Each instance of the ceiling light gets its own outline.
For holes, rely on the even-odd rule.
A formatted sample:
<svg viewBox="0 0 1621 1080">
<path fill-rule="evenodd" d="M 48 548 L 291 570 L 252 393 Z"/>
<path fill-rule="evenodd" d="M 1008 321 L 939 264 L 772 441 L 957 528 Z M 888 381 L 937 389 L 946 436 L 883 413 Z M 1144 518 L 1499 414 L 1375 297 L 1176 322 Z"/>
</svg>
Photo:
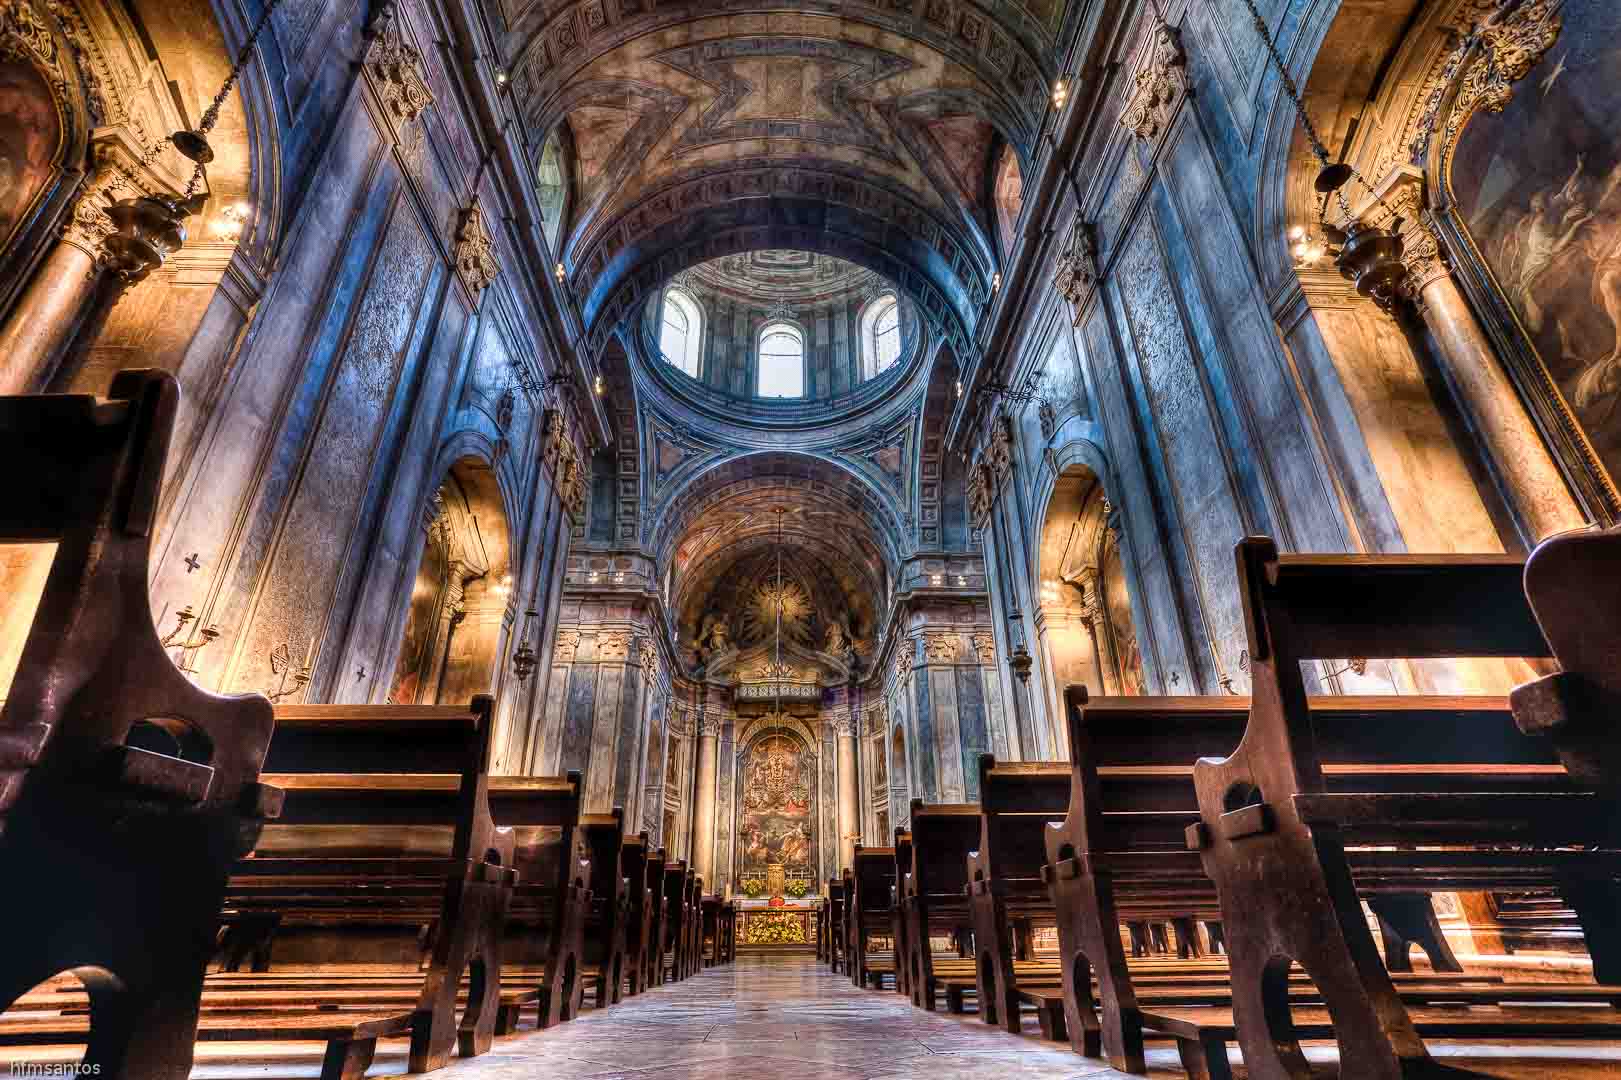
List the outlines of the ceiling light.
<svg viewBox="0 0 1621 1080">
<path fill-rule="evenodd" d="M 566 272 L 564 266 L 561 262 L 556 262 L 554 269 L 554 276 L 560 284 L 564 282 L 566 277 Z"/>
<path fill-rule="evenodd" d="M 495 82 L 498 87 L 503 87 L 508 83 L 509 79 L 507 72 L 501 68 L 495 69 Z"/>
<path fill-rule="evenodd" d="M 594 393 L 598 396 L 602 396 L 605 392 L 605 383 L 602 376 L 599 374 L 595 376 L 593 385 Z"/>
<path fill-rule="evenodd" d="M 998 272 L 993 273 L 992 284 L 992 291 L 993 295 L 999 292 L 1002 282 L 1002 275 Z"/>
<path fill-rule="evenodd" d="M 1054 85 L 1052 93 L 1052 99 L 1054 107 L 1058 109 L 1062 109 L 1067 101 L 1068 91 L 1067 81 L 1063 78 L 1059 78 Z"/>
</svg>

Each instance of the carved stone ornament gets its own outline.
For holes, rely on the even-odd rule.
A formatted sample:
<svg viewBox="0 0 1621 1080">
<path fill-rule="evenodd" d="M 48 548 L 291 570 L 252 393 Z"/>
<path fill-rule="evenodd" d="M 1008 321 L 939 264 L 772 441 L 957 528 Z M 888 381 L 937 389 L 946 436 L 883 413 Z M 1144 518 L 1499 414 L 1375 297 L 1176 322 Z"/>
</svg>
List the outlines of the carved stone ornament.
<svg viewBox="0 0 1621 1080">
<path fill-rule="evenodd" d="M 27 0 L 0 0 L 0 58 L 30 63 L 42 72 L 60 106 L 68 97 L 68 81 L 62 53 L 48 24 Z"/>
<path fill-rule="evenodd" d="M 972 645 L 979 663 L 986 665 L 994 664 L 996 657 L 996 653 L 994 635 L 988 632 L 980 632 L 972 635 Z"/>
<path fill-rule="evenodd" d="M 992 483 L 998 486 L 1012 468 L 1012 440 L 1011 421 L 1005 412 L 995 417 L 991 424 L 989 444 L 986 454 L 986 462 L 992 471 Z"/>
<path fill-rule="evenodd" d="M 1038 401 L 1038 418 L 1043 439 L 1051 439 L 1056 431 L 1057 425 L 1057 410 L 1051 400 L 1043 398 Z M 1052 451 L 1049 446 L 1046 454 L 1051 455 Z"/>
<path fill-rule="evenodd" d="M 607 631 L 599 635 L 597 645 L 597 655 L 599 660 L 623 660 L 628 657 L 632 636 L 631 631 Z"/>
<path fill-rule="evenodd" d="M 1077 214 L 1073 222 L 1068 242 L 1055 267 L 1054 285 L 1059 293 L 1069 304 L 1072 310 L 1072 326 L 1081 326 L 1084 302 L 1097 281 L 1096 242 L 1093 228 Z"/>
<path fill-rule="evenodd" d="M 1179 98 L 1185 94 L 1187 87 L 1185 56 L 1176 30 L 1167 24 L 1159 23 L 1152 32 L 1150 44 L 1143 62 L 1134 79 L 1134 88 L 1120 120 L 1121 124 L 1139 138 L 1150 141 L 1161 132 Z"/>
<path fill-rule="evenodd" d="M 418 117 L 435 100 L 425 76 L 423 59 L 419 51 L 405 39 L 398 19 L 391 5 L 387 5 L 373 25 L 372 32 L 375 36 L 366 56 L 365 69 L 372 79 L 376 90 L 397 129 L 402 128 Z"/>
<path fill-rule="evenodd" d="M 554 649 L 554 661 L 560 663 L 572 663 L 575 659 L 577 649 L 581 639 L 581 631 L 565 629 L 558 632 Z"/>
<path fill-rule="evenodd" d="M 858 734 L 857 725 L 854 718 L 846 712 L 833 715 L 828 718 L 834 728 L 837 735 L 842 738 L 853 738 Z"/>
<path fill-rule="evenodd" d="M 985 463 L 974 464 L 970 471 L 968 483 L 968 500 L 971 520 L 976 527 L 981 526 L 989 517 L 992 505 L 990 469 Z"/>
<path fill-rule="evenodd" d="M 924 636 L 925 661 L 932 663 L 951 663 L 957 660 L 960 649 L 960 643 L 958 635 L 954 633 L 932 633 Z"/>
<path fill-rule="evenodd" d="M 906 640 L 901 643 L 897 653 L 894 669 L 894 677 L 897 684 L 911 674 L 914 664 L 914 650 L 910 640 Z"/>
<path fill-rule="evenodd" d="M 464 283 L 475 299 L 491 284 L 500 272 L 500 266 L 495 257 L 495 244 L 486 227 L 476 196 L 467 209 L 463 211 L 457 232 L 454 253 L 456 267 Z"/>
<path fill-rule="evenodd" d="M 1524 78 L 1556 42 L 1562 27 L 1561 0 L 1529 0 L 1514 7 L 1512 0 L 1502 0 L 1489 4 L 1473 0 L 1455 17 L 1459 25 L 1477 22 L 1475 30 L 1463 37 L 1421 94 L 1422 108 L 1407 146 L 1412 163 L 1425 167 L 1441 118 L 1443 106 L 1448 109 L 1441 133 L 1440 158 L 1443 167 L 1465 123 L 1476 111 L 1501 112 L 1512 97 L 1514 83 Z M 1464 76 L 1449 104 L 1449 91 L 1461 72 Z"/>
<path fill-rule="evenodd" d="M 98 268 L 104 265 L 109 257 L 104 243 L 118 228 L 106 212 L 114 191 L 129 185 L 117 172 L 98 170 L 80 192 L 67 216 L 63 231 L 63 240 L 89 257 Z"/>
</svg>

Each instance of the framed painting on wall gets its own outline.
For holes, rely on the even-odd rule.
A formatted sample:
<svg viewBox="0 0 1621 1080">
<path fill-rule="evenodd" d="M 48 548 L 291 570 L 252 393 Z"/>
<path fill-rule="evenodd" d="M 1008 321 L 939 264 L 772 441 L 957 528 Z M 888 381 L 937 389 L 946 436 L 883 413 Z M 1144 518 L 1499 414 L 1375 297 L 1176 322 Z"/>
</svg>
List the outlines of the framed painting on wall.
<svg viewBox="0 0 1621 1080">
<path fill-rule="evenodd" d="M 1525 0 L 1504 6 L 1488 29 L 1461 44 L 1434 132 L 1432 152 L 1444 183 L 1448 217 L 1473 265 L 1461 279 L 1481 307 L 1522 394 L 1591 517 L 1607 523 L 1621 517 L 1616 478 L 1621 477 L 1621 8 L 1611 0 Z"/>
</svg>

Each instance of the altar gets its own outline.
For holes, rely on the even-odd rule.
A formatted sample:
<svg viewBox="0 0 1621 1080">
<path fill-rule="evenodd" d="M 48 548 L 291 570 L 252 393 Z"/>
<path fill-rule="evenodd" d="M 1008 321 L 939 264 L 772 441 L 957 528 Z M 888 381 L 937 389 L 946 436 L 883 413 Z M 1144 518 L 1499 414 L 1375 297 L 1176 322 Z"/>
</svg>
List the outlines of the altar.
<svg viewBox="0 0 1621 1080">
<path fill-rule="evenodd" d="M 734 898 L 732 902 L 737 912 L 737 944 L 739 949 L 778 950 L 808 949 L 816 944 L 816 911 L 822 902 L 821 897 L 790 898 L 777 896 L 767 899 Z"/>
</svg>

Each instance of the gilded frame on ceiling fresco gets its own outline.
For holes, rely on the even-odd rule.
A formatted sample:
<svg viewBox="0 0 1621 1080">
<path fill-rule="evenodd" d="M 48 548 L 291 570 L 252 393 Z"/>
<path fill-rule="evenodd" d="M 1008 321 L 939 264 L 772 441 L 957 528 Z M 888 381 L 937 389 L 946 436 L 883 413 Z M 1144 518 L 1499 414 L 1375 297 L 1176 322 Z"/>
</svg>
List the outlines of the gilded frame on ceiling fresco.
<svg viewBox="0 0 1621 1080">
<path fill-rule="evenodd" d="M 1465 0 L 1475 10 L 1496 8 L 1451 50 L 1423 90 L 1422 113 L 1407 149 L 1426 175 L 1434 225 L 1452 259 L 1459 284 L 1587 517 L 1605 526 L 1621 521 L 1621 490 L 1601 460 L 1571 403 L 1566 399 L 1527 326 L 1516 311 L 1461 212 L 1452 181 L 1455 152 L 1467 128 L 1483 114 L 1500 113 L 1538 67 L 1564 32 L 1556 5 L 1549 0 L 1511 0 L 1498 4 Z"/>
</svg>

